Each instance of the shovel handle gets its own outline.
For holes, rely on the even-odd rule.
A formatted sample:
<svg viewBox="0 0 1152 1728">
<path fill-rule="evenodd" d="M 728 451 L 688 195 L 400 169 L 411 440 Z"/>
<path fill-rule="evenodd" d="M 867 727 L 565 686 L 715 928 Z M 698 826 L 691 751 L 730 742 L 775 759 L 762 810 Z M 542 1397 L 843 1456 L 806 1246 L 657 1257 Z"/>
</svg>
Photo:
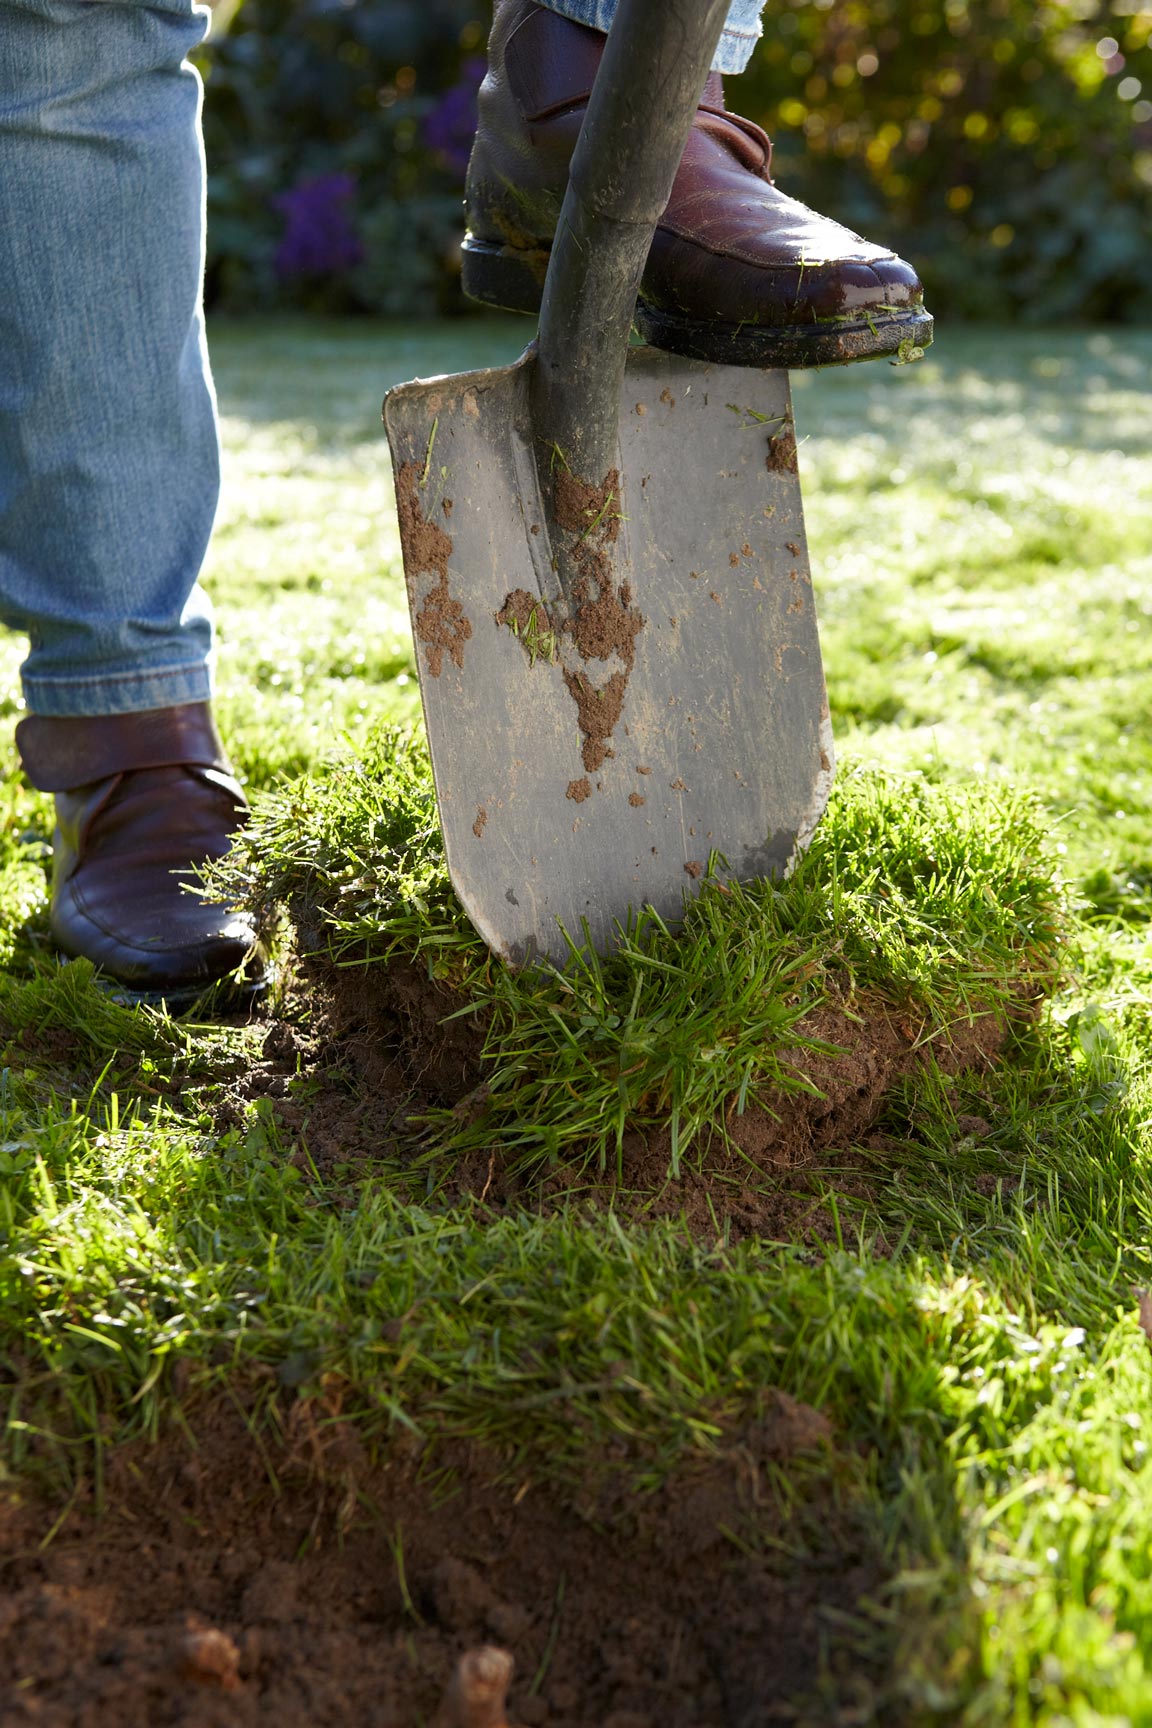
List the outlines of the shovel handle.
<svg viewBox="0 0 1152 1728">
<path fill-rule="evenodd" d="M 620 0 L 574 155 L 547 276 L 540 320 L 532 401 L 533 423 L 543 466 L 558 453 L 573 474 L 597 486 L 617 463 L 619 399 L 637 292 L 656 226 L 664 210 L 727 13 L 729 0 Z"/>
</svg>

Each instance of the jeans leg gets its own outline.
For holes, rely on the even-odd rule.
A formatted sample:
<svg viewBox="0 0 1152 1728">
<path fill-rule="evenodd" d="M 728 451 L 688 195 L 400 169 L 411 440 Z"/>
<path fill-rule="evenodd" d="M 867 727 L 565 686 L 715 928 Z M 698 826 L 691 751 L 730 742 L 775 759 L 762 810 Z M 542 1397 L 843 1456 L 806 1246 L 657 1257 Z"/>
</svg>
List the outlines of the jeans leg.
<svg viewBox="0 0 1152 1728">
<path fill-rule="evenodd" d="M 29 635 L 32 649 L 22 669 L 25 699 L 32 712 L 66 717 L 120 713 L 202 701 L 210 696 L 211 610 L 197 579 L 211 531 L 219 492 L 219 446 L 201 310 L 205 194 L 200 122 L 201 85 L 185 57 L 207 32 L 207 12 L 193 0 L 0 0 L 0 621 Z"/>
<path fill-rule="evenodd" d="M 762 33 L 761 16 L 766 0 L 732 0 L 712 70 L 733 75 L 744 70 Z M 617 0 L 540 0 L 546 7 L 569 19 L 607 33 L 615 14 Z"/>
</svg>

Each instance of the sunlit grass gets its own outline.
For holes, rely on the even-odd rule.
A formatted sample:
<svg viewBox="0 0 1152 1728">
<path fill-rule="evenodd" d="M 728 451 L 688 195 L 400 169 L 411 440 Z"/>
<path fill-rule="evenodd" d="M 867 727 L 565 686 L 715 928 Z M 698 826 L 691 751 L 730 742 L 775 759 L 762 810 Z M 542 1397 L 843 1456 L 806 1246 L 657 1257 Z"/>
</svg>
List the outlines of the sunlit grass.
<svg viewBox="0 0 1152 1728">
<path fill-rule="evenodd" d="M 842 772 L 838 803 L 786 907 L 815 916 L 833 861 L 856 860 L 837 892 L 867 896 L 869 853 L 897 898 L 852 901 L 855 968 L 873 987 L 880 973 L 940 1004 L 980 967 L 979 936 L 1002 963 L 1010 948 L 1010 882 L 1043 896 L 1052 865 L 1070 884 L 1063 985 L 995 1074 L 948 1079 L 930 1068 L 890 1096 L 877 1138 L 855 1155 L 872 1197 L 846 1201 L 828 1170 L 828 1207 L 842 1227 L 833 1245 L 693 1242 L 676 1226 L 421 1205 L 388 1169 L 353 1189 L 321 1180 L 264 1104 L 224 1131 L 212 1113 L 221 1091 L 259 1055 L 260 1027 L 189 1027 L 109 1003 L 81 967 L 57 971 L 46 936 L 43 860 L 49 802 L 21 785 L 10 751 L 0 780 L 0 1276 L 7 1468 L 73 1480 L 123 1434 L 159 1432 L 179 1396 L 268 1367 L 279 1396 L 306 1395 L 335 1375 L 364 1429 L 384 1439 L 400 1424 L 481 1438 L 564 1478 L 593 1469 L 607 1441 L 626 1440 L 641 1482 L 710 1436 L 757 1388 L 775 1384 L 826 1409 L 890 1581 L 867 1620 L 891 1678 L 869 1703 L 874 1722 L 1144 1723 L 1152 1714 L 1145 1656 L 1152 1634 L 1152 1499 L 1147 1486 L 1152 1368 L 1132 1289 L 1152 1282 L 1152 628 L 1152 338 L 1145 333 L 944 333 L 923 364 L 797 377 L 796 402 L 812 553 Z M 362 762 L 382 721 L 412 722 L 418 707 L 378 402 L 390 381 L 514 357 L 525 327 L 493 324 L 422 330 L 282 324 L 215 332 L 229 474 L 210 574 L 221 620 L 220 707 L 233 752 L 254 789 L 309 769 L 320 776 L 262 806 L 278 891 L 321 904 L 351 862 L 380 869 L 359 785 L 350 799 L 319 771 L 333 749 Z M 334 942 L 380 939 L 385 901 L 408 953 L 438 935 L 481 968 L 427 844 L 327 926 Z M 543 1076 L 542 1027 L 557 1023 L 546 1000 L 503 1005 Z M 998 810 L 1047 831 L 1013 876 Z M 615 998 L 590 981 L 590 1046 L 609 1057 Z M 952 847 L 936 896 L 901 862 L 930 855 L 933 834 Z M 507 1133 L 537 1131 L 551 1109 L 542 1086 L 508 1113 Z M 19 643 L 0 643 L 0 690 L 14 711 Z M 924 819 L 914 849 L 900 788 L 911 786 Z M 377 778 L 382 823 L 402 802 Z"/>
</svg>

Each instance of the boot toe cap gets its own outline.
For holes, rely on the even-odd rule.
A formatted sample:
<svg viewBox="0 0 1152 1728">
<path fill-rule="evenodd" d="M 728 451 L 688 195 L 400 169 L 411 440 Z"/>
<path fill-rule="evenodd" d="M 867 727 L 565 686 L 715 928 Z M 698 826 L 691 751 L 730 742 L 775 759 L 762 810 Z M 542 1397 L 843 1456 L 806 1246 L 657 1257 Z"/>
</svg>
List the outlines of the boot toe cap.
<svg viewBox="0 0 1152 1728">
<path fill-rule="evenodd" d="M 118 982 L 134 990 L 159 993 L 209 987 L 246 967 L 254 976 L 260 972 L 258 929 L 244 912 L 198 900 L 174 884 L 169 893 L 131 904 L 109 904 L 105 897 L 86 894 L 83 883 L 74 880 L 58 898 L 52 914 L 53 933 L 61 949 L 71 957 L 88 959 Z"/>
</svg>

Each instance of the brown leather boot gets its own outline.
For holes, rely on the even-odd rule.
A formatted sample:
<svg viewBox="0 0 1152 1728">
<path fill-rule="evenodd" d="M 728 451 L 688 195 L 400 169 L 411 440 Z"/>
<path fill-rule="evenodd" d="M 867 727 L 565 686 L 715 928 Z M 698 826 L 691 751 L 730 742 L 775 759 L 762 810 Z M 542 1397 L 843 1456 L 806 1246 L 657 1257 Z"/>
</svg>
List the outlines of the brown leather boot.
<svg viewBox="0 0 1152 1728">
<path fill-rule="evenodd" d="M 933 327 L 916 274 L 905 262 L 781 193 L 771 180 L 771 143 L 758 126 L 725 112 L 721 76 L 709 76 L 664 216 L 656 231 L 640 292 L 636 321 L 645 339 L 658 347 L 703 360 L 758 366 L 805 367 L 895 354 L 930 343 Z M 538 312 L 552 239 L 566 188 L 569 165 L 606 38 L 529 0 L 497 0 L 467 186 L 468 233 L 463 250 L 463 284 L 474 299 L 513 310 Z"/>
<path fill-rule="evenodd" d="M 56 818 L 51 928 L 65 955 L 86 958 L 131 992 L 181 1004 L 246 966 L 249 983 L 258 978 L 257 932 L 245 914 L 204 900 L 187 886 L 194 866 L 223 855 L 248 813 L 247 803 L 224 752 L 206 703 L 119 715 L 79 719 L 31 716 L 17 726 L 17 742 L 27 776 L 39 790 L 55 793 Z"/>
</svg>

